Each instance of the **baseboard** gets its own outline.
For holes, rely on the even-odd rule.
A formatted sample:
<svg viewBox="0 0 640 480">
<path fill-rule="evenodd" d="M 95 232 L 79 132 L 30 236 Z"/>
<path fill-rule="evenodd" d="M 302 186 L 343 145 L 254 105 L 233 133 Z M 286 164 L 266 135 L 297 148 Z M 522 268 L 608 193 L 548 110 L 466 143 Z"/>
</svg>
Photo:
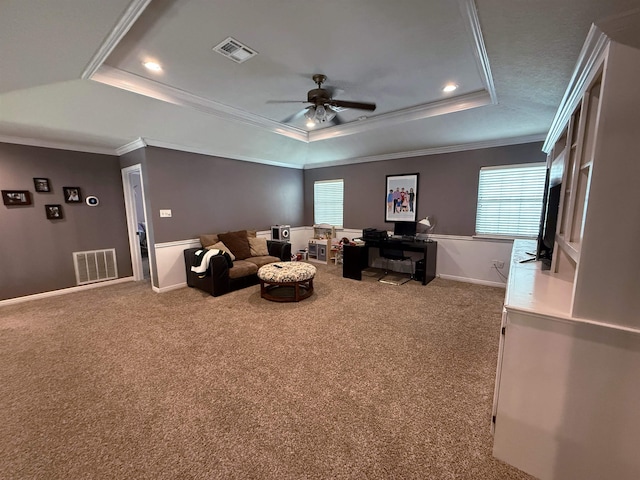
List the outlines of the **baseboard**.
<svg viewBox="0 0 640 480">
<path fill-rule="evenodd" d="M 125 277 L 113 280 L 104 281 L 86 285 L 71 287 L 63 289 L 44 292 L 36 294 L 13 298 L 0 301 L 0 306 L 12 305 L 29 301 L 63 295 L 106 286 L 133 281 L 135 277 L 131 276 L 129 277 Z"/>
<path fill-rule="evenodd" d="M 506 283 L 496 282 L 478 279 L 469 278 L 443 274 L 438 274 L 438 277 L 443 279 L 475 284 L 495 287 L 506 288 Z"/>
<path fill-rule="evenodd" d="M 152 290 L 157 293 L 164 293 L 170 291 L 179 289 L 185 287 L 187 287 L 187 282 L 182 282 L 184 283 L 180 283 L 168 286 L 162 287 L 161 288 L 153 286 Z"/>
</svg>

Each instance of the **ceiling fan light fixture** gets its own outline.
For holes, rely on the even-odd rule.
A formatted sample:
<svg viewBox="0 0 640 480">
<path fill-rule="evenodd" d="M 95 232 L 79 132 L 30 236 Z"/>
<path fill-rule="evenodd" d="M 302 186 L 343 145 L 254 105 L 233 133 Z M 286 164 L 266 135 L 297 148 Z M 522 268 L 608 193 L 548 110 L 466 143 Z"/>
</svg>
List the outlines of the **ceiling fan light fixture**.
<svg viewBox="0 0 640 480">
<path fill-rule="evenodd" d="M 324 109 L 326 113 L 325 118 L 326 121 L 332 121 L 335 117 L 337 114 L 338 113 L 334 111 L 332 107 L 328 107 Z"/>
<path fill-rule="evenodd" d="M 323 105 L 318 105 L 316 108 L 316 122 L 323 123 L 331 120 L 335 117 L 335 113 L 332 112 L 330 108 L 326 107 Z"/>
<path fill-rule="evenodd" d="M 313 106 L 307 108 L 305 113 L 304 114 L 305 118 L 306 118 L 309 120 L 315 120 L 316 112 L 316 108 Z"/>
<path fill-rule="evenodd" d="M 307 108 L 305 114 L 304 112 L 304 116 L 307 120 L 305 125 L 309 128 L 313 128 L 316 124 L 316 108 L 315 106 L 311 106 Z"/>
<path fill-rule="evenodd" d="M 333 120 L 336 114 L 330 107 L 320 104 L 319 105 L 308 107 L 308 108 L 304 115 L 308 119 L 307 126 L 309 127 L 313 126 L 319 123 L 322 123 Z"/>
<path fill-rule="evenodd" d="M 347 109 L 357 109 L 369 111 L 374 111 L 377 104 L 360 102 L 338 100 L 333 98 L 335 91 L 334 89 L 326 89 L 321 86 L 328 78 L 322 74 L 315 74 L 312 78 L 318 87 L 307 92 L 307 99 L 305 103 L 310 103 L 311 105 L 305 108 L 304 113 L 300 112 L 287 118 L 284 122 L 286 123 L 296 118 L 300 119 L 302 113 L 307 120 L 306 125 L 309 129 L 326 122 L 335 122 L 331 125 L 340 125 L 344 122 L 336 115 Z M 270 103 L 289 103 L 292 101 L 278 101 Z"/>
</svg>

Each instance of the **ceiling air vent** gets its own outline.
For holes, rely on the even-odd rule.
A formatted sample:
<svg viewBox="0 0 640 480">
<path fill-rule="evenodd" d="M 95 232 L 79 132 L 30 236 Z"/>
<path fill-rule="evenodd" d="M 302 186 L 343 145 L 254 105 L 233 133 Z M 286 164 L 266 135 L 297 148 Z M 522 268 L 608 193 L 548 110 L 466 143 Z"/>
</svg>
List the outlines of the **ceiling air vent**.
<svg viewBox="0 0 640 480">
<path fill-rule="evenodd" d="M 213 50 L 238 63 L 242 63 L 257 54 L 257 52 L 242 44 L 231 37 L 228 38 L 213 48 Z"/>
</svg>

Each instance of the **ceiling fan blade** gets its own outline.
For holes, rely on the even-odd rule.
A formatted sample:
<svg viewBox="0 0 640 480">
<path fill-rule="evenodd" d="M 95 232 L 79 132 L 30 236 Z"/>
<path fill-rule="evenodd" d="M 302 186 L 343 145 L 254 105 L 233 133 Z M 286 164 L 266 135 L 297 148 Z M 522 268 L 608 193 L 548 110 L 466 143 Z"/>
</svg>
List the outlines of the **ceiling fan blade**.
<svg viewBox="0 0 640 480">
<path fill-rule="evenodd" d="M 336 100 L 331 100 L 329 103 L 330 105 L 344 108 L 348 108 L 364 110 L 373 111 L 376 109 L 376 104 L 365 103 L 357 102 L 346 101 Z"/>
<path fill-rule="evenodd" d="M 291 100 L 267 100 L 266 103 L 269 104 L 292 103 L 308 103 L 307 101 Z"/>
</svg>

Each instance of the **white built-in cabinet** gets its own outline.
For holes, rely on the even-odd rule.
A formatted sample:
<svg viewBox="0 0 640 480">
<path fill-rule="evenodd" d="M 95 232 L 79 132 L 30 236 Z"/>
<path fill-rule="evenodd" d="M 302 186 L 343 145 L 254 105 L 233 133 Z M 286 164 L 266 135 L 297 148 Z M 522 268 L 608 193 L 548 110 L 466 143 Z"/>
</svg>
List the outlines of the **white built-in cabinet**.
<svg viewBox="0 0 640 480">
<path fill-rule="evenodd" d="M 574 317 L 624 325 L 640 329 L 640 257 L 638 247 L 640 239 L 640 60 L 640 52 L 636 49 L 608 41 L 601 50 L 585 80 L 582 93 L 579 97 L 557 139 L 548 139 L 546 146 L 550 148 L 548 160 L 552 169 L 562 169 L 562 192 L 552 267 L 552 273 L 574 284 L 569 314 Z"/>
<path fill-rule="evenodd" d="M 495 456 L 541 479 L 640 479 L 640 268 L 640 50 L 614 42 L 592 26 L 571 83 L 544 146 L 552 172 L 563 175 L 551 270 L 541 270 L 541 262 L 520 263 L 535 246 L 534 242 L 515 241 L 503 313 L 493 412 L 494 451 Z"/>
</svg>

